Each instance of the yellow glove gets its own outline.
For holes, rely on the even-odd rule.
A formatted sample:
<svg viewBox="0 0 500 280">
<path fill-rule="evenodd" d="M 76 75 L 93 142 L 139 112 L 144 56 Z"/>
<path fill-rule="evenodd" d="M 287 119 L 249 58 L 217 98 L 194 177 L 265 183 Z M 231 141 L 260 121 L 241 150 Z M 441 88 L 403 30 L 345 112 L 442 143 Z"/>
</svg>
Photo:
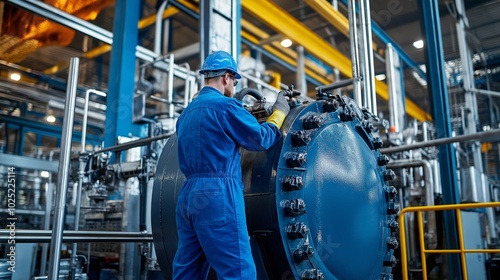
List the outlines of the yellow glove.
<svg viewBox="0 0 500 280">
<path fill-rule="evenodd" d="M 266 122 L 267 122 L 271 123 L 275 125 L 280 129 L 283 123 L 285 118 L 286 118 L 287 114 L 286 114 L 280 110 L 274 110 L 274 111 L 269 117 Z"/>
</svg>

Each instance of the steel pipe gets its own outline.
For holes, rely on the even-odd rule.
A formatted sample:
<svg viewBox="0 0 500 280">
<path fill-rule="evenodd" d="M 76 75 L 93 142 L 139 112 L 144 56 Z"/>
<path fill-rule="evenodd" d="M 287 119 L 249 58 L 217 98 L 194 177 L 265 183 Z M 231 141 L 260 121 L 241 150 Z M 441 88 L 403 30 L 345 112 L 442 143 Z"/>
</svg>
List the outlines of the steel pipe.
<svg viewBox="0 0 500 280">
<path fill-rule="evenodd" d="M 174 134 L 176 132 L 171 132 L 166 134 L 154 137 L 140 139 L 138 140 L 132 141 L 118 145 L 112 146 L 93 152 L 94 155 L 100 153 L 112 151 L 116 152 L 126 150 L 132 148 L 146 145 L 154 141 L 161 140 L 168 138 Z"/>
<path fill-rule="evenodd" d="M 91 243 L 104 242 L 152 242 L 152 234 L 148 232 L 122 232 L 100 231 L 64 231 L 62 241 L 65 242 Z M 52 240 L 50 230 L 16 230 L 16 242 L 23 243 L 50 243 Z M 0 242 L 7 242 L 9 237 L 9 230 L 0 230 Z"/>
<path fill-rule="evenodd" d="M 78 83 L 78 76 L 79 58 L 73 57 L 70 61 L 67 92 L 66 97 L 64 118 L 63 121 L 61 143 L 61 151 L 59 159 L 59 164 L 58 181 L 59 186 L 56 197 L 56 203 L 54 211 L 54 215 L 53 228 L 51 236 L 51 241 L 50 253 L 51 257 L 49 267 L 49 279 L 59 279 L 59 261 L 61 257 L 62 236 L 64 227 L 65 215 L 65 211 L 69 173 L 71 151 L 72 135 L 76 101 L 76 94 Z"/>
<path fill-rule="evenodd" d="M 355 79 L 346 79 L 348 80 L 344 80 L 327 85 L 321 86 L 316 87 L 315 89 L 320 92 L 332 90 L 348 86 L 353 84 L 354 82 L 355 84 Z"/>
<path fill-rule="evenodd" d="M 411 150 L 416 149 L 441 145 L 446 144 L 479 140 L 485 141 L 494 142 L 500 141 L 500 128 L 495 130 L 482 132 L 471 134 L 443 138 L 421 142 L 409 145 L 398 146 L 394 147 L 384 148 L 380 150 L 383 153 L 392 153 Z"/>
<path fill-rule="evenodd" d="M 348 6 L 349 28 L 351 45 L 350 45 L 352 66 L 353 88 L 354 99 L 360 107 L 366 107 L 367 104 L 364 104 L 363 101 L 360 84 L 360 65 L 359 63 L 360 57 L 358 48 L 359 42 L 356 13 L 356 0 L 348 0 Z"/>
</svg>

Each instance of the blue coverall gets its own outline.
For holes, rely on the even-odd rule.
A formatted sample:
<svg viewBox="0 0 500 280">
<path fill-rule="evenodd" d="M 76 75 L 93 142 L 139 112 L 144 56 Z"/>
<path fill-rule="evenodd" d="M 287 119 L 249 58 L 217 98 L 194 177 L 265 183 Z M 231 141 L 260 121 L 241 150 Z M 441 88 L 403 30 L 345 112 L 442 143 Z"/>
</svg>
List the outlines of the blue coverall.
<svg viewBox="0 0 500 280">
<path fill-rule="evenodd" d="M 226 97 L 214 88 L 206 86 L 200 92 L 198 96 L 182 113 L 177 122 L 178 150 L 180 169 L 187 178 L 180 192 L 177 203 L 176 214 L 177 229 L 179 238 L 177 251 L 173 263 L 173 279 L 181 279 L 194 280 L 207 278 L 210 266 L 214 267 L 219 279 L 256 279 L 256 270 L 251 251 L 246 223 L 239 147 L 254 151 L 265 150 L 269 148 L 282 138 L 281 133 L 275 125 L 270 123 L 259 124 L 255 118 L 243 108 L 241 101 Z"/>
</svg>

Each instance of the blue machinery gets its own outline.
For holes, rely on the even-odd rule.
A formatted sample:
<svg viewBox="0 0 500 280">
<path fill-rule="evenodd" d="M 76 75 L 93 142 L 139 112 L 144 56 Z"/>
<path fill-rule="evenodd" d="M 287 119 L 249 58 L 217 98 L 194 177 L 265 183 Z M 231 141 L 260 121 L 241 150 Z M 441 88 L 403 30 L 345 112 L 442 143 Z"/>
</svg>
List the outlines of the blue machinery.
<svg viewBox="0 0 500 280">
<path fill-rule="evenodd" d="M 395 203 L 396 189 L 388 185 L 388 181 L 394 179 L 394 172 L 385 168 L 389 158 L 378 151 L 382 146 L 381 138 L 374 137 L 373 115 L 366 111 L 362 111 L 349 97 L 329 96 L 311 103 L 298 104 L 291 111 L 282 128 L 285 139 L 266 152 L 242 151 L 242 161 L 247 221 L 254 257 L 257 264 L 259 279 L 392 279 L 392 268 L 396 262 L 394 251 L 398 246 L 397 239 L 391 235 L 400 228 L 395 218 L 400 206 Z M 175 222 L 175 208 L 177 196 L 185 178 L 178 168 L 177 155 L 177 138 L 170 137 L 159 160 L 153 191 L 152 209 L 153 234 L 158 261 L 164 276 L 167 280 L 171 274 L 171 264 L 177 247 L 177 236 Z"/>
</svg>

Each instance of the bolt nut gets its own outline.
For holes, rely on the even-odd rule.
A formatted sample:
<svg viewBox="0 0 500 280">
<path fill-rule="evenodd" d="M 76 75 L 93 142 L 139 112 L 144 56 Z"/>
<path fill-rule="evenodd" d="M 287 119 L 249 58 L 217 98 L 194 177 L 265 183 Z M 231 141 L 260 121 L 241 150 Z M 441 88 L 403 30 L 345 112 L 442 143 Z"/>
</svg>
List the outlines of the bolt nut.
<svg viewBox="0 0 500 280">
<path fill-rule="evenodd" d="M 300 263 L 310 258 L 314 253 L 314 249 L 309 245 L 302 245 L 302 246 L 294 250 L 293 253 L 294 260 L 298 263 Z"/>
<path fill-rule="evenodd" d="M 399 204 L 398 204 L 394 202 L 388 202 L 387 209 L 387 213 L 391 215 L 395 215 L 399 213 L 400 208 Z"/>
<path fill-rule="evenodd" d="M 383 166 L 387 165 L 390 161 L 390 158 L 386 155 L 380 155 L 378 158 L 378 164 L 379 166 Z"/>
<path fill-rule="evenodd" d="M 308 270 L 304 270 L 301 275 L 301 280 L 322 280 L 324 279 L 324 275 L 320 270 L 316 269 L 306 269 Z"/>
<path fill-rule="evenodd" d="M 282 202 L 282 207 L 284 208 L 285 212 L 288 216 L 297 216 L 302 215 L 306 213 L 306 211 L 305 207 L 306 207 L 305 203 L 302 199 L 298 198 L 299 199 L 290 200 L 286 200 Z"/>
<path fill-rule="evenodd" d="M 310 115 L 304 118 L 303 121 L 303 127 L 308 130 L 310 129 L 314 129 L 318 128 L 324 124 L 325 122 L 325 118 L 319 114 L 313 114 L 315 115 Z"/>
<path fill-rule="evenodd" d="M 375 137 L 373 140 L 373 145 L 375 149 L 377 149 L 382 148 L 383 144 L 383 142 L 381 138 L 379 137 Z"/>
<path fill-rule="evenodd" d="M 396 177 L 396 175 L 394 171 L 390 169 L 383 171 L 383 175 L 384 181 L 391 181 L 395 179 Z"/>
<path fill-rule="evenodd" d="M 396 197 L 398 192 L 396 188 L 393 186 L 389 186 L 385 188 L 386 196 L 386 200 L 388 201 L 392 200 Z"/>
<path fill-rule="evenodd" d="M 303 184 L 303 179 L 301 176 L 293 175 L 291 176 L 284 176 L 281 181 L 283 189 L 286 191 L 293 191 L 300 190 L 303 188 L 304 182 Z"/>
<path fill-rule="evenodd" d="M 301 167 L 306 161 L 306 153 L 288 152 L 285 154 L 286 162 L 287 166 L 292 168 L 297 167 Z"/>
<path fill-rule="evenodd" d="M 299 130 L 297 131 L 293 131 L 291 134 L 292 145 L 296 147 L 304 146 L 308 144 L 310 142 L 311 138 L 310 133 L 304 130 Z"/>
<path fill-rule="evenodd" d="M 394 237 L 390 237 L 388 238 L 387 239 L 387 245 L 389 249 L 397 249 L 399 245 L 399 244 L 396 238 Z"/>
<path fill-rule="evenodd" d="M 307 226 L 304 222 L 299 222 L 301 223 L 292 223 L 288 224 L 285 230 L 287 234 L 288 238 L 293 240 L 301 238 L 305 238 L 309 230 Z"/>
</svg>

